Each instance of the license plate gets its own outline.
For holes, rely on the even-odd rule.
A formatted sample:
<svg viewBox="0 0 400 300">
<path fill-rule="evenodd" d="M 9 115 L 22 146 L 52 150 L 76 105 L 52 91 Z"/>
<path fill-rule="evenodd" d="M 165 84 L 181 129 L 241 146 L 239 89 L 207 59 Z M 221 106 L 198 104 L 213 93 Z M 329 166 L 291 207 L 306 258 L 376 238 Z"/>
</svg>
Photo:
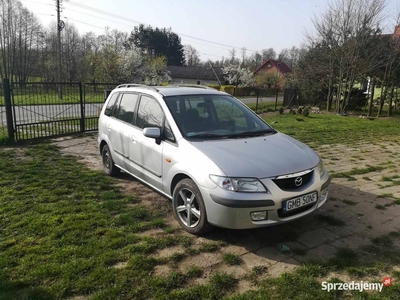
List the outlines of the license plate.
<svg viewBox="0 0 400 300">
<path fill-rule="evenodd" d="M 282 205 L 283 205 L 283 213 L 284 213 L 297 209 L 315 202 L 317 202 L 317 192 L 312 193 L 308 194 L 284 201 Z"/>
</svg>

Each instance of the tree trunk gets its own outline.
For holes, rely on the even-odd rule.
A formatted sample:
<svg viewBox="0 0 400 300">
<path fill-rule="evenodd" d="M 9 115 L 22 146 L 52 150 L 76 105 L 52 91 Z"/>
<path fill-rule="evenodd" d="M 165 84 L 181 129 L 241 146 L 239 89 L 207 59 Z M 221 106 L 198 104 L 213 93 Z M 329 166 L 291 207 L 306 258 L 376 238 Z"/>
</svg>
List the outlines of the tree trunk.
<svg viewBox="0 0 400 300">
<path fill-rule="evenodd" d="M 391 116 L 392 114 L 392 106 L 394 94 L 394 90 L 395 86 L 394 81 L 393 79 L 392 84 L 390 95 L 389 101 L 388 116 Z"/>
<path fill-rule="evenodd" d="M 332 103 L 331 99 L 332 101 L 331 96 L 331 77 L 329 77 L 328 88 L 327 103 L 327 111 L 329 112 L 331 108 Z"/>
<path fill-rule="evenodd" d="M 382 90 L 380 100 L 377 116 L 378 118 L 381 114 L 383 109 L 384 102 L 386 98 L 387 88 L 387 86 L 385 85 L 389 84 L 385 81 L 382 85 Z"/>
<path fill-rule="evenodd" d="M 371 93 L 368 106 L 368 112 L 367 116 L 370 117 L 372 114 L 373 103 L 375 87 L 375 79 L 373 78 L 371 78 L 370 87 Z"/>
</svg>

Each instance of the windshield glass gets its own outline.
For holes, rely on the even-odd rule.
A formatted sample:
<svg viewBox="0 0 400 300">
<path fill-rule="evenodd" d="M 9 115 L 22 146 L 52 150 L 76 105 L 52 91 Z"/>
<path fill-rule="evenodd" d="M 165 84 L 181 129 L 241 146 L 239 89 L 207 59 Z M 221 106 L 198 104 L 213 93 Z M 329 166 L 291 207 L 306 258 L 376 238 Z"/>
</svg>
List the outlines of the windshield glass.
<svg viewBox="0 0 400 300">
<path fill-rule="evenodd" d="M 276 132 L 258 117 L 246 106 L 232 97 L 227 95 L 181 95 L 179 96 L 172 96 L 164 97 L 166 103 L 174 118 L 176 123 L 184 137 L 190 139 L 208 139 L 235 138 L 263 135 Z"/>
</svg>

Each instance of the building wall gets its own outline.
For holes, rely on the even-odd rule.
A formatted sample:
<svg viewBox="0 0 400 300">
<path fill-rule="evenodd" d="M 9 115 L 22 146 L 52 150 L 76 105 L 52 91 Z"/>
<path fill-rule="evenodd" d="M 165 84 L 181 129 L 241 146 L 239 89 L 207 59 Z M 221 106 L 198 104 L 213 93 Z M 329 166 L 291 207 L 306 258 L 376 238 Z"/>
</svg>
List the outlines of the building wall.
<svg viewBox="0 0 400 300">
<path fill-rule="evenodd" d="M 198 84 L 198 81 L 200 81 L 200 85 L 205 85 L 218 84 L 220 83 L 216 80 L 204 80 L 196 79 L 178 78 L 172 78 L 171 83 L 172 84 Z"/>
</svg>

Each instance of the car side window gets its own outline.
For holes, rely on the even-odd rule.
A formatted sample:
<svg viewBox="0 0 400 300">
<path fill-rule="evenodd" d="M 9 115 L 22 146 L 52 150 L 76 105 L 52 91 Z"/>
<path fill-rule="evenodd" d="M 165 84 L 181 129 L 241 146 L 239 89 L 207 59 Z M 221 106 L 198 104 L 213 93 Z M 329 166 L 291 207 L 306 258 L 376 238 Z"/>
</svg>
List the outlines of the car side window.
<svg viewBox="0 0 400 300">
<path fill-rule="evenodd" d="M 136 123 L 137 126 L 141 128 L 150 127 L 157 127 L 162 128 L 164 119 L 164 114 L 160 106 L 155 99 L 147 96 L 142 95 L 139 105 Z"/>
<path fill-rule="evenodd" d="M 104 114 L 107 116 L 112 116 L 113 114 L 113 112 L 116 106 L 116 102 L 118 98 L 119 94 L 120 93 L 114 93 L 111 97 L 107 104 Z"/>
<path fill-rule="evenodd" d="M 133 123 L 133 119 L 139 95 L 130 93 L 124 93 L 126 94 L 122 94 L 122 98 L 120 102 L 118 113 L 117 112 L 116 118 L 117 118 L 128 123 Z"/>
<path fill-rule="evenodd" d="M 169 141 L 174 142 L 175 142 L 175 138 L 173 134 L 172 130 L 168 122 L 168 121 L 165 120 L 164 133 L 164 138 Z"/>
</svg>

